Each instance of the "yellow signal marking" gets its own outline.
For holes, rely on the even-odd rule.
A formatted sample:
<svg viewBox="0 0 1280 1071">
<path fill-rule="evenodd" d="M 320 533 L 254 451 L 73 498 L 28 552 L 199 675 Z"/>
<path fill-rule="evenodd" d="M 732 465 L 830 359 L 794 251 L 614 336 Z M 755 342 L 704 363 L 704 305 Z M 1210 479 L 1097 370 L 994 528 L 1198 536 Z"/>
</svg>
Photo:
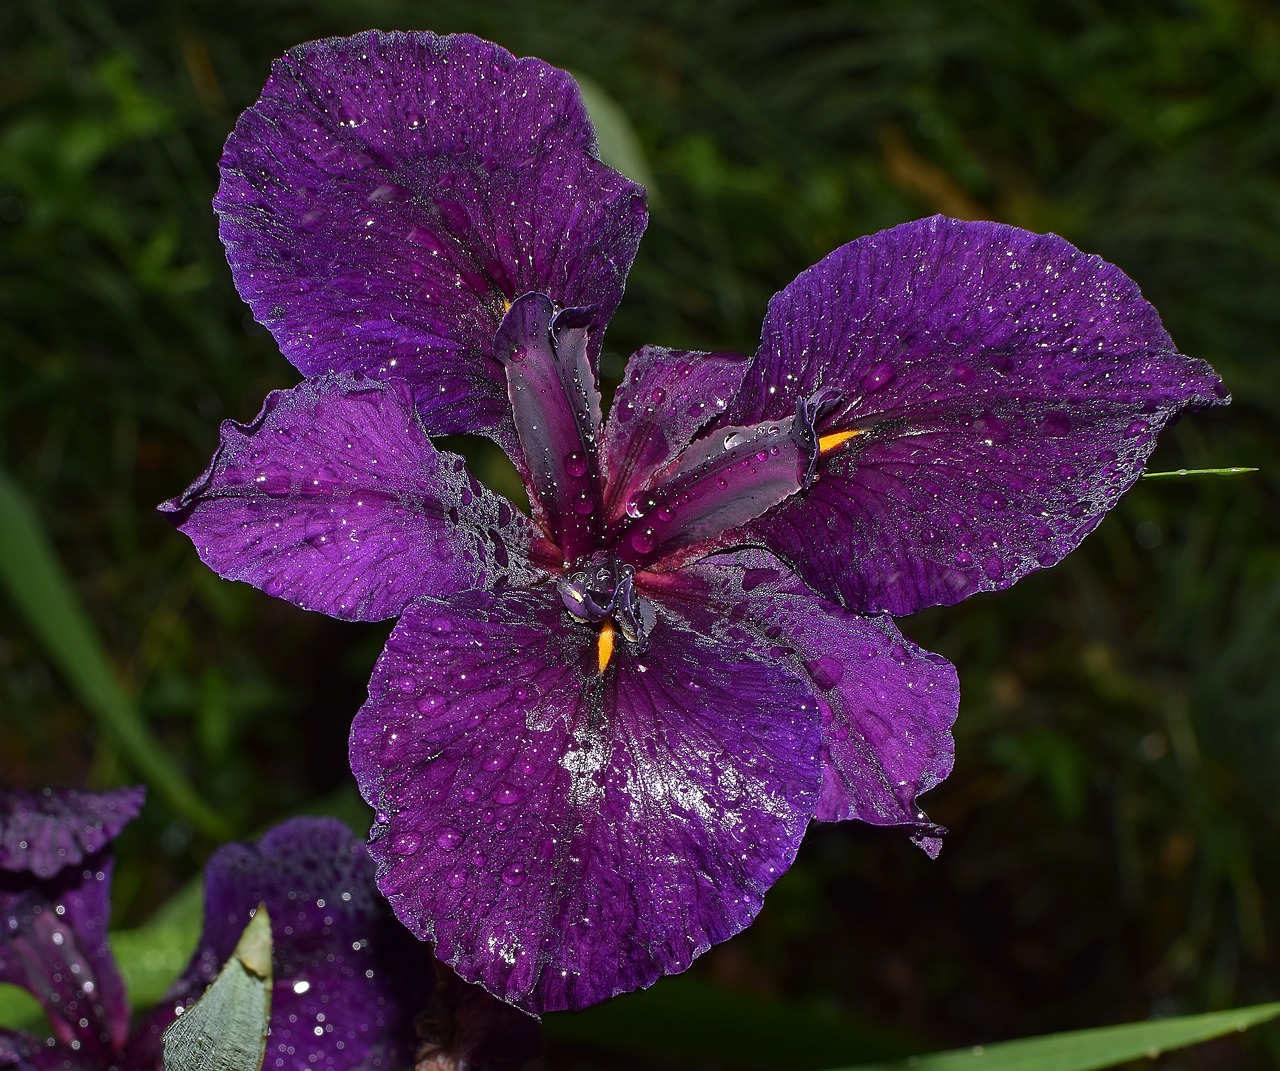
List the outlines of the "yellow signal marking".
<svg viewBox="0 0 1280 1071">
<path fill-rule="evenodd" d="M 820 437 L 818 442 L 819 454 L 824 455 L 833 451 L 852 439 L 862 434 L 860 430 L 852 429 L 834 433 Z"/>
<path fill-rule="evenodd" d="M 599 673 L 603 675 L 612 657 L 615 644 L 615 630 L 612 621 L 606 620 L 602 625 L 597 638 L 597 660 Z"/>
</svg>

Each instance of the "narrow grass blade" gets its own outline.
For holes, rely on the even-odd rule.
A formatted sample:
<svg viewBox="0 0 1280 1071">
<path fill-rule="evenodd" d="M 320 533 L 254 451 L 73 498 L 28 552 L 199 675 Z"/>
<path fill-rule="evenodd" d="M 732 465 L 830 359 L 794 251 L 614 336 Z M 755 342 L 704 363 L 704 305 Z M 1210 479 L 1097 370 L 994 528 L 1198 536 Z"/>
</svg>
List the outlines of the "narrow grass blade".
<svg viewBox="0 0 1280 1071">
<path fill-rule="evenodd" d="M 1142 474 L 1143 479 L 1203 476 L 1232 476 L 1260 471 L 1255 467 L 1227 467 L 1225 468 L 1199 469 L 1183 469 L 1159 472 L 1147 472 Z"/>
<path fill-rule="evenodd" d="M 154 737 L 120 685 L 94 627 L 23 493 L 5 472 L 0 474 L 0 583 L 44 647 L 51 661 L 59 668 L 106 735 L 110 737 L 141 778 L 162 795 L 174 809 L 208 835 L 223 841 L 232 835 L 226 824 L 199 796 L 178 770 L 175 762 Z"/>
<path fill-rule="evenodd" d="M 1231 1010 L 1025 1039 L 885 1063 L 861 1064 L 840 1071 L 1095 1071 L 1135 1059 L 1149 1057 L 1248 1028 L 1280 1016 L 1280 1002 Z"/>
</svg>

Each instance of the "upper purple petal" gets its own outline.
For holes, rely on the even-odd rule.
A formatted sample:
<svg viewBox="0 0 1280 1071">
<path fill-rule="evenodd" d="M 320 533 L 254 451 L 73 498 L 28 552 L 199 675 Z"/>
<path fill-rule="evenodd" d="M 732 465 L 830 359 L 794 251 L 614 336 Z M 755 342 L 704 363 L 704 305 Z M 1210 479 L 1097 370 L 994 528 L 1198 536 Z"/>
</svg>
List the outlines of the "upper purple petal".
<svg viewBox="0 0 1280 1071">
<path fill-rule="evenodd" d="M 65 867 L 75 866 L 106 847 L 139 812 L 145 798 L 145 788 L 138 786 L 103 792 L 49 789 L 33 794 L 18 792 L 0 793 L 0 870 L 30 873 L 41 878 L 52 877 Z"/>
<path fill-rule="evenodd" d="M 123 983 L 108 942 L 112 862 L 106 852 L 99 852 L 57 872 L 52 878 L 40 879 L 23 872 L 0 872 L 0 982 L 22 986 L 38 1000 L 48 1015 L 54 1038 L 49 1050 L 62 1046 L 65 1059 L 85 1060 L 91 1066 L 108 1066 L 124 1042 L 129 1022 L 129 1010 Z M 52 1066 L 38 1052 L 30 1051 L 24 1055 L 39 1067 Z"/>
<path fill-rule="evenodd" d="M 687 446 L 670 465 L 658 473 L 635 507 L 606 533 L 607 546 L 633 566 L 670 569 L 737 537 L 731 533 L 801 491 L 809 482 L 818 447 L 811 425 L 804 412 L 781 421 L 766 420 L 752 426 L 721 426 Z"/>
<path fill-rule="evenodd" d="M 952 769 L 954 746 L 951 730 L 959 710 L 959 685 L 955 668 L 943 657 L 925 651 L 903 637 L 890 618 L 854 615 L 816 595 L 770 555 L 755 551 L 707 558 L 680 578 L 683 592 L 722 607 L 726 622 L 747 625 L 799 659 L 822 710 L 822 789 L 814 816 L 823 821 L 858 820 L 877 825 L 909 826 L 915 840 L 935 854 L 941 829 L 928 820 L 916 798 L 942 781 Z"/>
<path fill-rule="evenodd" d="M 215 206 L 236 285 L 260 322 L 273 331 L 285 355 L 306 375 L 346 369 L 409 379 L 431 433 L 486 432 L 510 444 L 510 417 L 503 374 L 493 355 L 492 340 L 507 303 L 525 292 L 544 292 L 562 306 L 594 306 L 601 328 L 616 308 L 646 220 L 643 189 L 598 162 L 594 134 L 576 84 L 567 74 L 536 59 L 516 59 L 497 46 L 468 35 L 370 32 L 298 45 L 277 62 L 259 100 L 241 117 L 225 148 Z"/>
<path fill-rule="evenodd" d="M 815 588 L 855 609 L 899 614 L 1009 585 L 1031 570 L 1055 563 L 1078 544 L 1139 475 L 1160 430 L 1184 408 L 1220 404 L 1227 395 L 1209 365 L 1177 353 L 1155 311 L 1124 272 L 1058 238 L 991 223 L 964 223 L 935 216 L 849 243 L 801 275 L 771 301 L 760 348 L 725 419 L 739 423 L 788 414 L 801 398 L 822 403 L 817 434 L 859 433 L 823 455 L 816 485 L 752 526 L 756 536 L 789 561 Z"/>
<path fill-rule="evenodd" d="M 160 1038 L 178 1010 L 197 999 L 218 974 L 259 903 L 266 903 L 272 923 L 274 972 L 270 1029 L 263 1067 L 269 1071 L 363 1071 L 376 1068 L 394 1069 L 412 1064 L 416 1041 L 414 1018 L 426 1008 L 434 984 L 435 966 L 428 950 L 410 939 L 373 886 L 374 866 L 363 845 L 344 824 L 332 819 L 300 818 L 281 823 L 253 845 L 233 844 L 220 848 L 209 860 L 205 880 L 205 925 L 196 953 L 165 999 L 133 1037 L 127 1062 L 131 1066 L 151 1066 L 159 1053 Z"/>
<path fill-rule="evenodd" d="M 558 312 L 545 294 L 525 294 L 512 304 L 495 338 L 495 350 L 504 367 L 520 450 L 517 460 L 528 487 L 534 517 L 568 563 L 593 550 L 597 542 L 601 510 L 600 465 L 596 446 L 601 422 L 600 396 L 594 368 L 588 358 L 587 310 L 571 309 Z"/>
<path fill-rule="evenodd" d="M 397 615 L 412 599 L 466 589 L 521 569 L 532 538 L 532 526 L 505 501 L 477 484 L 460 457 L 436 451 L 415 413 L 409 388 L 401 381 L 383 383 L 353 374 L 334 374 L 269 394 L 260 415 L 248 426 L 224 421 L 219 447 L 208 469 L 183 495 L 160 506 L 192 540 L 204 562 L 225 578 L 246 582 L 303 607 L 348 620 L 379 620 Z"/>
<path fill-rule="evenodd" d="M 686 968 L 696 955 L 746 926 L 758 911 L 765 891 L 790 864 L 818 797 L 819 716 L 813 695 L 785 666 L 750 649 L 724 648 L 659 606 L 642 656 L 620 638 L 604 673 L 599 672 L 596 628 L 570 619 L 551 583 L 529 591 L 481 592 L 411 606 L 392 634 L 351 732 L 351 761 L 363 795 L 377 810 L 371 852 L 379 863 L 379 884 L 400 918 L 463 976 L 534 1012 L 582 1007 Z"/>
<path fill-rule="evenodd" d="M 629 358 L 624 379 L 616 391 L 605 428 L 601 450 L 608 477 L 604 518 L 611 523 L 639 513 L 649 506 L 643 493 L 651 488 L 657 473 L 675 459 L 707 423 L 722 414 L 738 389 L 747 366 L 746 358 L 729 353 L 704 353 L 645 347 Z"/>
</svg>

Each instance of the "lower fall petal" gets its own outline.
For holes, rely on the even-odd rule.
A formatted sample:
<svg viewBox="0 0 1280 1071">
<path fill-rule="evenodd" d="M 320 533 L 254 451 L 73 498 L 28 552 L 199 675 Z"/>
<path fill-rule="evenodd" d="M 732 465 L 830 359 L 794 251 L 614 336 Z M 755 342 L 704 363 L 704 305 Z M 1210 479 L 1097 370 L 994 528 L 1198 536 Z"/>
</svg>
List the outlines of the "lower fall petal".
<svg viewBox="0 0 1280 1071">
<path fill-rule="evenodd" d="M 785 417 L 804 398 L 824 399 L 817 431 L 824 448 L 812 487 L 754 525 L 752 536 L 789 561 L 815 589 L 857 611 L 901 614 L 1008 586 L 1038 568 L 1055 564 L 1080 542 L 1138 477 L 1160 431 L 1182 411 L 1225 403 L 1228 393 L 1207 363 L 1178 353 L 1154 309 L 1122 270 L 1059 239 L 989 222 L 966 222 L 934 217 L 855 240 L 803 273 L 771 300 L 758 351 L 725 418 L 734 424 Z"/>
<path fill-rule="evenodd" d="M 713 641 L 660 610 L 642 656 L 620 641 L 601 672 L 596 629 L 569 617 L 552 583 L 532 590 L 470 593 L 445 602 L 426 601 L 409 608 L 390 638 L 352 731 L 350 759 L 363 795 L 377 810 L 370 851 L 379 862 L 378 881 L 400 919 L 463 976 L 532 1012 L 583 1007 L 686 968 L 697 955 L 745 927 L 759 910 L 764 893 L 790 864 L 819 795 L 819 713 L 809 689 L 783 666 Z"/>
<path fill-rule="evenodd" d="M 751 626 L 798 658 L 811 681 L 822 710 L 822 789 L 814 814 L 821 821 L 857 820 L 877 825 L 898 825 L 910 828 L 914 839 L 934 855 L 941 829 L 929 821 L 916 798 L 942 781 L 951 771 L 954 749 L 951 729 L 958 713 L 959 685 L 955 668 L 944 658 L 923 650 L 902 636 L 891 618 L 854 615 L 814 594 L 770 555 L 758 551 L 708 558 L 681 579 L 697 598 L 722 607 L 726 618 Z"/>
</svg>

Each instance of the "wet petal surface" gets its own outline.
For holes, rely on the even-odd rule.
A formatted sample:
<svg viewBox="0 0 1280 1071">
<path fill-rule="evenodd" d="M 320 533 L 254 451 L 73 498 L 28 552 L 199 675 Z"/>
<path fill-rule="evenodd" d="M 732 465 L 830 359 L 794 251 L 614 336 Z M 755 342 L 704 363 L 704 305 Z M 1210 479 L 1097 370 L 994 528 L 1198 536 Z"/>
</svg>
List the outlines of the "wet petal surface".
<svg viewBox="0 0 1280 1071">
<path fill-rule="evenodd" d="M 31 873 L 40 878 L 52 877 L 65 867 L 74 866 L 105 848 L 140 811 L 145 797 L 145 788 L 130 787 L 106 792 L 47 789 L 38 793 L 0 793 L 0 870 Z"/>
<path fill-rule="evenodd" d="M 160 1006 L 137 1031 L 126 1062 L 132 1066 L 146 1066 L 158 1054 L 161 1035 L 179 1007 L 192 1003 L 215 978 L 259 903 L 265 903 L 271 918 L 274 947 L 274 980 L 270 1026 L 264 1069 L 271 1071 L 351 1071 L 379 1068 L 394 1069 L 411 1064 L 416 1044 L 413 1018 L 426 1008 L 434 982 L 434 963 L 427 948 L 411 940 L 392 916 L 373 884 L 374 866 L 363 845 L 344 824 L 332 819 L 298 818 L 275 827 L 255 845 L 227 844 L 212 855 L 206 870 L 205 927 L 194 957 Z"/>
<path fill-rule="evenodd" d="M 531 525 L 507 503 L 475 482 L 461 458 L 436 451 L 415 414 L 409 389 L 403 382 L 382 383 L 360 376 L 338 373 L 270 394 L 261 413 L 251 424 L 223 423 L 220 446 L 208 470 L 181 496 L 160 506 L 194 543 L 203 561 L 225 578 L 244 581 L 298 605 L 349 620 L 379 620 L 397 615 L 411 599 L 465 589 L 520 569 L 531 540 Z"/>
<path fill-rule="evenodd" d="M 486 432 L 510 444 L 510 415 L 502 372 L 492 353 L 492 340 L 507 302 L 526 292 L 545 292 L 563 306 L 595 306 L 601 328 L 614 311 L 647 218 L 643 190 L 596 160 L 594 135 L 575 83 L 567 74 L 536 59 L 517 60 L 500 47 L 467 35 L 371 32 L 300 45 L 277 62 L 260 100 L 241 117 L 224 151 L 216 209 L 236 285 L 259 321 L 273 331 L 286 357 L 306 375 L 345 369 L 407 378 L 432 434 Z"/>
<path fill-rule="evenodd" d="M 859 820 L 875 825 L 906 825 L 920 845 L 936 855 L 940 831 L 921 810 L 916 797 L 937 785 L 951 772 L 954 749 L 951 728 L 958 714 L 959 688 L 956 670 L 945 658 L 925 651 L 903 637 L 889 617 L 870 618 L 850 613 L 814 594 L 771 555 L 756 551 L 710 557 L 681 576 L 680 591 L 722 608 L 728 630 L 743 625 L 798 658 L 819 700 L 822 713 L 822 789 L 814 817 L 824 821 Z"/>
<path fill-rule="evenodd" d="M 54 1039 L 87 1061 L 106 1067 L 125 1039 L 130 1017 L 124 987 L 107 938 L 112 862 L 105 853 L 97 853 L 43 881 L 22 873 L 0 872 L 0 981 L 20 986 L 37 998 L 49 1017 Z M 43 1055 L 31 1052 L 32 1061 L 43 1062 Z"/>
<path fill-rule="evenodd" d="M 710 421 L 722 414 L 739 387 L 748 359 L 735 354 L 690 352 L 645 346 L 628 360 L 625 378 L 617 389 L 604 431 L 602 453 L 608 477 L 606 519 L 612 523 L 658 505 L 646 499 L 644 492 L 650 489 L 658 472 L 672 462 Z"/>
<path fill-rule="evenodd" d="M 799 678 L 748 650 L 725 649 L 661 609 L 642 656 L 620 640 L 601 674 L 596 628 L 572 621 L 550 583 L 529 592 L 479 593 L 411 606 L 393 633 L 371 682 L 370 699 L 352 725 L 351 761 L 363 794 L 378 812 L 370 851 L 379 862 L 379 885 L 402 921 L 463 976 L 534 1012 L 582 1007 L 685 968 L 702 950 L 744 928 L 758 912 L 764 892 L 790 863 L 818 797 L 819 716 L 814 699 Z"/>
<path fill-rule="evenodd" d="M 527 294 L 516 300 L 504 319 L 495 340 L 495 348 L 504 368 L 521 452 L 516 460 L 528 486 L 535 519 L 561 551 L 564 562 L 571 562 L 595 548 L 600 521 L 600 466 L 596 448 L 601 422 L 600 394 L 588 352 L 588 319 L 583 309 L 557 312 L 547 295 Z"/>
<path fill-rule="evenodd" d="M 800 397 L 824 400 L 817 432 L 829 442 L 848 430 L 860 433 L 823 454 L 816 485 L 754 525 L 754 532 L 820 590 L 855 609 L 905 614 L 926 605 L 954 602 L 976 591 L 1003 588 L 1034 569 L 1056 563 L 1079 543 L 1138 476 L 1160 429 L 1184 407 L 1218 404 L 1226 395 L 1208 364 L 1177 354 L 1154 310 L 1122 271 L 1059 240 L 1000 225 L 933 218 L 851 242 L 802 275 L 771 301 L 759 351 L 727 416 L 736 422 L 785 415 Z"/>
</svg>

